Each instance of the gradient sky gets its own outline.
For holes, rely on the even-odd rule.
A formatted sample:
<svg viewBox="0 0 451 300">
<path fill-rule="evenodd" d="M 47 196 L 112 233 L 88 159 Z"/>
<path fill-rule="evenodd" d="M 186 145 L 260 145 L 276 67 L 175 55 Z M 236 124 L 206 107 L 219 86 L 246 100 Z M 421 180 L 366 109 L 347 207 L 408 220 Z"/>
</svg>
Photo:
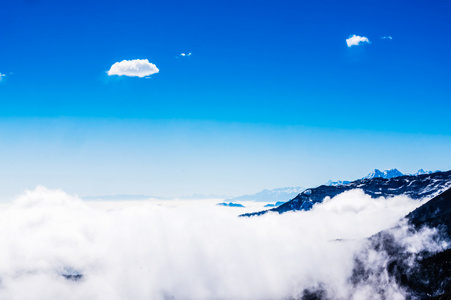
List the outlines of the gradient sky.
<svg viewBox="0 0 451 300">
<path fill-rule="evenodd" d="M 83 1 L 23 0 L 0 3 L 0 75 L 0 197 L 6 198 L 39 184 L 81 195 L 136 194 L 179 196 L 193 193 L 235 195 L 256 192 L 264 188 L 318 185 L 330 179 L 354 179 L 365 175 L 373 169 L 398 167 L 402 172 L 415 172 L 418 168 L 451 170 L 451 125 L 449 119 L 451 104 L 451 39 L 451 1 L 372 1 L 137 1 L 97 0 Z M 108 76 L 107 72 L 115 62 L 145 58 L 157 66 L 160 72 L 147 77 Z M 345 40 L 353 34 L 370 40 L 348 48 Z"/>
</svg>

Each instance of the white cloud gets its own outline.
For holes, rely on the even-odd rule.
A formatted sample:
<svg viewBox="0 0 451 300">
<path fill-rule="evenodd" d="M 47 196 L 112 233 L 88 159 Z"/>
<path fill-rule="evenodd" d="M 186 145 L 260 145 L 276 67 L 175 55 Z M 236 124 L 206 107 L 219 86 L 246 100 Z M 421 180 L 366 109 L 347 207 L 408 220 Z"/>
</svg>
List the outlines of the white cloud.
<svg viewBox="0 0 451 300">
<path fill-rule="evenodd" d="M 383 39 L 388 39 L 392 40 L 393 38 L 390 36 L 384 36 L 380 38 Z"/>
<path fill-rule="evenodd" d="M 135 60 L 124 60 L 120 62 L 117 62 L 111 66 L 110 70 L 107 72 L 109 76 L 116 75 L 123 76 L 138 77 L 142 78 L 159 72 L 159 70 L 155 64 L 151 63 L 146 59 L 137 59 Z"/>
<path fill-rule="evenodd" d="M 2 78 L 6 76 L 5 74 L 0 73 L 0 80 L 1 82 Z"/>
<path fill-rule="evenodd" d="M 192 55 L 191 51 L 190 53 L 185 54 L 187 53 L 181 53 L 180 55 L 184 57 L 191 56 Z"/>
<path fill-rule="evenodd" d="M 310 212 L 297 212 L 282 214 L 270 213 L 260 217 L 238 218 L 236 209 L 215 206 L 215 202 L 186 202 L 182 205 L 169 201 L 155 203 L 151 201 L 112 203 L 86 203 L 61 191 L 54 191 L 40 187 L 21 196 L 9 207 L 0 209 L 0 276 L 1 280 L 0 299 L 113 299 L 275 299 L 298 298 L 303 289 L 316 284 L 324 284 L 329 290 L 333 299 L 357 299 L 355 294 L 364 291 L 379 291 L 388 288 L 378 283 L 373 286 L 360 286 L 358 291 L 349 282 L 356 254 L 365 251 L 367 243 L 359 238 L 369 236 L 382 229 L 391 227 L 404 215 L 422 203 L 405 197 L 398 197 L 373 199 L 359 190 L 346 192 L 315 206 Z M 57 275 L 74 269 L 85 275 L 80 282 L 69 281 Z M 421 250 L 430 239 L 410 240 L 401 235 L 397 239 Z M 336 242 L 336 238 L 347 238 L 351 240 Z M 402 293 L 393 287 L 394 293 Z"/>
<path fill-rule="evenodd" d="M 361 43 L 368 43 L 370 42 L 367 37 L 360 36 L 354 35 L 353 35 L 346 39 L 347 46 L 349 47 L 353 46 L 357 46 Z"/>
</svg>

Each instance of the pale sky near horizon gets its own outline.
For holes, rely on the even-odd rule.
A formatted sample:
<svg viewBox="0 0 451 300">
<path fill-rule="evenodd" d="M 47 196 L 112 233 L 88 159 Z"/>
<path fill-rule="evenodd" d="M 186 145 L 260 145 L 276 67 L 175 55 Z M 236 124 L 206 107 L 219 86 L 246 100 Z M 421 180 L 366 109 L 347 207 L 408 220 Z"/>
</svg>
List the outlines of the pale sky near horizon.
<svg viewBox="0 0 451 300">
<path fill-rule="evenodd" d="M 210 121 L 171 121 L 74 119 L 46 119 L 20 120 L 16 119 L 0 121 L 0 127 L 9 129 L 0 131 L 0 186 L 1 196 L 9 199 L 25 189 L 31 189 L 38 185 L 61 189 L 80 196 L 93 196 L 123 194 L 175 197 L 194 194 L 234 196 L 254 193 L 264 189 L 292 186 L 310 187 L 322 184 L 329 180 L 347 180 L 360 178 L 376 168 L 383 169 L 396 168 L 405 173 L 412 173 L 421 168 L 428 170 L 451 170 L 450 161 L 441 159 L 448 157 L 451 146 L 451 137 L 439 135 L 378 132 L 374 131 L 329 129 L 298 126 L 276 126 L 269 124 L 225 123 Z"/>
</svg>

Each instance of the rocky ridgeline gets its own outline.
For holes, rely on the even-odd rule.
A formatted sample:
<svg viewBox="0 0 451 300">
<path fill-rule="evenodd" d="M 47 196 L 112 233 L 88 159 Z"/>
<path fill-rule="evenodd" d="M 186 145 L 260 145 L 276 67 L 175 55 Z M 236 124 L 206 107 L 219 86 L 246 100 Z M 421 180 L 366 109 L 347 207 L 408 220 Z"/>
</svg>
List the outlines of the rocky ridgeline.
<svg viewBox="0 0 451 300">
<path fill-rule="evenodd" d="M 405 195 L 415 199 L 421 199 L 425 197 L 434 197 L 451 186 L 451 171 L 445 172 L 437 172 L 429 174 L 415 175 L 406 175 L 387 179 L 385 178 L 364 178 L 342 185 L 330 186 L 324 185 L 314 188 L 307 189 L 291 200 L 275 208 L 258 212 L 243 214 L 239 216 L 246 217 L 262 215 L 271 212 L 276 212 L 280 214 L 289 211 L 306 211 L 311 209 L 315 204 L 320 203 L 327 197 L 331 198 L 341 193 L 354 189 L 361 189 L 367 194 L 374 198 L 381 197 L 388 197 L 401 195 Z"/>
</svg>

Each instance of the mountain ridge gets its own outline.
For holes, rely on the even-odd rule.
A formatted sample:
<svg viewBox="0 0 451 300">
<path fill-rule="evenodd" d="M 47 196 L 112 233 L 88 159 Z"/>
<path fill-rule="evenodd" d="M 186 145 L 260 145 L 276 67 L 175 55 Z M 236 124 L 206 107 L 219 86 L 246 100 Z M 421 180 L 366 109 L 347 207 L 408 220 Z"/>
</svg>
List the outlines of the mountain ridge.
<svg viewBox="0 0 451 300">
<path fill-rule="evenodd" d="M 277 212 L 281 214 L 288 211 L 309 210 L 316 204 L 321 202 L 327 197 L 331 198 L 345 191 L 356 189 L 361 189 L 367 194 L 374 198 L 382 196 L 386 197 L 404 194 L 414 199 L 418 199 L 426 197 L 433 197 L 451 185 L 451 171 L 445 172 L 437 172 L 429 174 L 415 175 L 405 175 L 388 179 L 378 177 L 369 179 L 360 179 L 344 185 L 330 186 L 324 185 L 314 188 L 310 188 L 305 190 L 294 198 L 275 208 L 258 212 L 244 214 L 239 216 L 248 216 L 246 217 L 261 215 L 270 212 Z"/>
<path fill-rule="evenodd" d="M 380 169 L 375 169 L 367 175 L 359 179 L 383 178 L 389 179 L 391 178 L 403 176 L 408 175 L 413 176 L 427 174 L 431 174 L 436 172 L 440 172 L 440 170 L 432 171 L 424 171 L 423 169 L 419 169 L 417 172 L 409 174 L 404 174 L 397 169 L 395 168 L 394 168 L 382 171 L 378 170 Z M 347 184 L 353 181 L 341 180 L 335 181 L 329 180 L 329 181 L 324 184 L 327 185 L 338 185 Z"/>
<path fill-rule="evenodd" d="M 285 202 L 305 190 L 306 189 L 302 187 L 299 186 L 295 187 L 287 187 L 272 189 L 265 189 L 257 193 L 248 195 L 243 195 L 223 200 L 229 202 L 244 201 L 268 202 L 278 202 L 282 201 Z"/>
<path fill-rule="evenodd" d="M 388 179 L 405 175 L 395 168 L 394 168 L 392 169 L 381 171 L 379 169 L 375 169 L 374 171 L 370 173 L 366 176 L 361 179 L 383 178 Z"/>
<path fill-rule="evenodd" d="M 410 251 L 397 241 L 396 237 L 392 234 L 392 229 L 384 230 L 369 238 L 370 246 L 369 250 L 383 251 L 387 256 L 382 272 L 375 270 L 380 273 L 387 272 L 384 276 L 406 290 L 409 299 L 451 299 L 451 250 L 449 242 L 451 238 L 451 188 L 449 188 L 405 216 L 413 232 L 419 232 L 425 228 L 437 230 L 436 241 L 444 241 L 448 245 L 439 251 L 430 249 L 417 253 Z M 375 269 L 368 270 L 362 269 L 357 258 L 356 265 L 353 274 L 352 282 L 361 282 L 367 280 L 366 274 L 368 271 L 374 275 Z"/>
</svg>

